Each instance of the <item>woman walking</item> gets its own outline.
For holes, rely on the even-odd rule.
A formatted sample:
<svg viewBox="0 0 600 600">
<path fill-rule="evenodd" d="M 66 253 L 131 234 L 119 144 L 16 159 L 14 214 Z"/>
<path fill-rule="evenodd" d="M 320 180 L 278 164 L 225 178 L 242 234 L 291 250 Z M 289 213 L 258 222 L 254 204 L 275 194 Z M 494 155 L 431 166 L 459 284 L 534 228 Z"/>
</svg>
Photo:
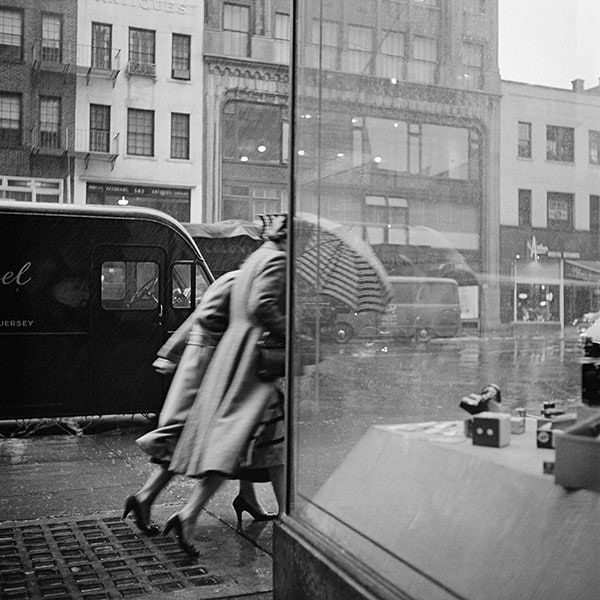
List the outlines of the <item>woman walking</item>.
<svg viewBox="0 0 600 600">
<path fill-rule="evenodd" d="M 287 219 L 282 216 L 276 219 L 266 234 L 267 241 L 244 262 L 231 289 L 229 326 L 214 354 L 176 448 L 169 469 L 200 480 L 187 504 L 167 521 L 164 532 L 175 531 L 181 547 L 191 554 L 198 554 L 191 543 L 197 519 L 201 510 L 227 477 L 263 480 L 266 472 L 271 481 L 279 506 L 283 506 L 284 483 L 283 478 L 283 445 L 284 439 L 283 396 L 273 381 L 265 381 L 259 377 L 259 352 L 256 344 L 265 332 L 283 344 L 286 332 L 285 308 Z M 234 505 L 239 522 L 244 511 L 252 513 L 244 502 L 237 499 Z"/>
<path fill-rule="evenodd" d="M 142 532 L 152 536 L 160 530 L 150 522 L 151 507 L 160 493 L 168 484 L 173 474 L 169 469 L 172 456 L 204 375 L 217 345 L 226 329 L 229 321 L 229 304 L 231 287 L 238 272 L 232 271 L 217 279 L 206 291 L 198 307 L 169 339 L 158 352 L 159 357 L 153 364 L 158 371 L 165 374 L 176 370 L 158 420 L 158 428 L 135 440 L 141 449 L 150 456 L 150 460 L 155 466 L 149 477 L 140 489 L 126 499 L 123 519 L 132 511 L 137 526 Z M 253 510 L 253 516 L 258 520 L 274 517 L 265 513 L 258 501 L 252 483 L 240 480 L 240 496 Z"/>
</svg>

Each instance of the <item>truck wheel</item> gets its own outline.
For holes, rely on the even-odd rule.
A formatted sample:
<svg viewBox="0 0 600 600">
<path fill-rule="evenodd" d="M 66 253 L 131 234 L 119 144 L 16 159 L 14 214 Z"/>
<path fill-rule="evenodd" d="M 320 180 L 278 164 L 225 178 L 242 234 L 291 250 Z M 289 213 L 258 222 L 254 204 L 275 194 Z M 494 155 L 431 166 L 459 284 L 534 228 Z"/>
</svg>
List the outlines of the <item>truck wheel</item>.
<svg viewBox="0 0 600 600">
<path fill-rule="evenodd" d="M 354 336 L 354 332 L 351 326 L 345 323 L 339 323 L 335 325 L 335 338 L 338 343 L 342 344 L 347 343 Z"/>
</svg>

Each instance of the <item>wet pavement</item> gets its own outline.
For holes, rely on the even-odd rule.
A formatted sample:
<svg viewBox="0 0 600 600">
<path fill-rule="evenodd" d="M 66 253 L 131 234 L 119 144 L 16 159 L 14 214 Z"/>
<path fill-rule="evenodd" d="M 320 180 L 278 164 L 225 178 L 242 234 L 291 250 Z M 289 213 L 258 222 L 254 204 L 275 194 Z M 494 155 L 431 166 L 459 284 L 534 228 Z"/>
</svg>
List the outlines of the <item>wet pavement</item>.
<svg viewBox="0 0 600 600">
<path fill-rule="evenodd" d="M 235 515 L 231 503 L 237 492 L 237 482 L 227 482 L 201 514 L 196 541 L 201 556 L 193 560 L 182 554 L 172 536 L 147 538 L 138 533 L 131 519 L 121 520 L 124 499 L 143 483 L 151 467 L 133 440 L 153 426 L 151 421 L 141 418 L 105 418 L 61 422 L 60 426 L 49 427 L 50 422 L 11 423 L 9 428 L 0 429 L 0 578 L 0 598 L 23 599 L 43 598 L 96 600 L 132 597 L 157 599 L 178 598 L 272 598 L 272 523 L 252 523 L 246 514 L 242 531 L 236 531 Z M 296 387 L 297 439 L 296 487 L 300 496 L 310 500 L 371 425 L 464 418 L 458 406 L 461 397 L 491 382 L 499 384 L 505 408 L 525 406 L 530 413 L 538 413 L 542 402 L 552 400 L 565 407 L 581 402 L 581 349 L 556 339 L 463 339 L 437 340 L 425 345 L 400 345 L 378 340 L 324 346 L 326 358 L 315 373 L 300 378 Z M 193 489 L 194 482 L 177 476 L 155 504 L 153 519 L 160 525 L 183 504 Z M 276 502 L 269 484 L 257 484 L 259 497 L 269 512 L 276 511 Z"/>
<path fill-rule="evenodd" d="M 125 497 L 137 489 L 147 477 L 150 466 L 133 440 L 152 426 L 146 419 L 114 420 L 106 419 L 79 422 L 84 432 L 65 421 L 58 432 L 55 427 L 41 427 L 37 433 L 22 437 L 24 430 L 5 429 L 0 440 L 0 550 L 0 598 L 21 599 L 47 598 L 96 600 L 135 597 L 155 599 L 178 598 L 272 598 L 272 564 L 271 555 L 272 523 L 253 523 L 246 513 L 241 533 L 237 531 L 235 515 L 231 503 L 237 492 L 237 483 L 227 482 L 211 501 L 201 515 L 195 542 L 200 552 L 199 558 L 191 559 L 181 552 L 172 535 L 149 538 L 140 534 L 130 518 L 124 521 L 121 517 Z M 160 525 L 185 502 L 195 484 L 178 476 L 158 500 L 153 511 L 153 520 Z M 269 512 L 277 509 L 269 484 L 257 484 L 259 497 Z"/>
</svg>

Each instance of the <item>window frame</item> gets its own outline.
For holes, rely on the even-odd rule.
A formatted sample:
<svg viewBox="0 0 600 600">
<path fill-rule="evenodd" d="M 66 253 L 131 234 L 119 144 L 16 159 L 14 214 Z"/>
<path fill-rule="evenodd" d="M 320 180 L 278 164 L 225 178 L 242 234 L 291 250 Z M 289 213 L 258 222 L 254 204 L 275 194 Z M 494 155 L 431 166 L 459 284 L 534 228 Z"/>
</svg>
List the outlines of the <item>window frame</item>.
<svg viewBox="0 0 600 600">
<path fill-rule="evenodd" d="M 127 114 L 127 155 L 142 157 L 154 157 L 155 153 L 155 110 L 139 109 L 129 107 Z M 151 132 L 138 131 L 134 131 L 132 127 L 132 117 L 151 117 Z M 149 138 L 151 148 L 150 152 L 137 151 L 133 151 L 141 148 L 143 150 L 146 145 L 143 141 Z M 137 142 L 142 141 L 141 147 Z"/>
<path fill-rule="evenodd" d="M 19 62 L 23 61 L 24 29 L 24 10 L 14 7 L 6 7 L 2 6 L 0 9 L 0 24 L 4 23 L 3 16 L 12 17 L 18 16 L 18 33 L 11 33 L 0 31 L 0 41 L 6 37 L 13 39 L 18 37 L 18 44 L 7 44 L 0 42 L 0 59 L 8 61 Z M 13 49 L 18 48 L 18 53 Z M 7 23 L 12 19 L 7 19 Z M 11 56 L 12 53 L 16 56 Z"/>
<path fill-rule="evenodd" d="M 100 22 L 92 21 L 91 26 L 91 47 L 90 67 L 107 70 L 112 69 L 112 24 Z M 106 28 L 108 35 L 108 46 L 103 46 L 95 44 L 95 32 L 100 33 L 103 28 Z"/>
<path fill-rule="evenodd" d="M 465 71 L 464 76 L 465 88 L 482 90 L 484 86 L 485 51 L 486 51 L 485 44 L 481 42 L 473 40 L 463 40 L 462 45 L 462 66 Z M 471 58 L 469 51 L 473 51 L 473 57 L 477 51 L 478 65 L 467 61 Z M 470 84 L 473 80 L 473 85 Z"/>
<path fill-rule="evenodd" d="M 575 133 L 575 128 L 566 126 L 546 125 L 546 160 L 554 162 L 570 163 L 574 163 Z M 554 152 L 550 147 L 549 142 L 554 142 L 556 145 Z M 570 135 L 570 140 L 563 137 Z M 566 153 L 567 158 L 564 157 Z"/>
<path fill-rule="evenodd" d="M 229 48 L 233 56 L 250 57 L 250 41 L 252 33 L 252 20 L 251 7 L 245 4 L 227 1 L 222 4 L 222 30 L 225 38 L 225 46 L 227 47 L 229 39 Z M 239 18 L 242 14 L 246 14 L 246 29 L 242 28 L 236 29 L 233 17 L 237 16 Z M 228 9 L 238 9 L 239 15 L 227 14 Z M 226 23 L 231 16 L 230 23 Z M 243 23 L 239 25 L 242 27 Z"/>
<path fill-rule="evenodd" d="M 517 157 L 531 159 L 532 157 L 532 122 L 518 121 L 517 136 L 518 143 L 517 152 Z M 528 137 L 521 137 L 521 125 L 527 126 L 526 128 L 528 133 Z"/>
<path fill-rule="evenodd" d="M 89 150 L 93 152 L 99 152 L 110 153 L 110 135 L 111 113 L 111 106 L 97 103 L 89 103 Z M 93 126 L 100 121 L 102 126 L 106 123 L 107 127 L 99 127 Z M 99 115 L 94 114 L 101 108 L 105 115 Z M 100 116 L 100 119 L 94 118 Z"/>
<path fill-rule="evenodd" d="M 45 95 L 40 95 L 39 100 L 39 132 L 40 136 L 39 140 L 39 144 L 41 148 L 60 149 L 62 146 L 61 132 L 62 120 L 62 98 L 57 96 Z M 50 114 L 50 110 L 44 110 L 44 103 L 48 104 L 53 103 L 56 108 L 57 120 L 43 120 L 44 113 Z M 51 125 L 51 129 L 43 128 Z M 47 144 L 44 140 L 48 140 Z"/>
<path fill-rule="evenodd" d="M 185 113 L 171 112 L 171 126 L 170 149 L 170 156 L 172 159 L 185 160 L 189 160 L 190 156 L 190 113 Z M 176 135 L 175 126 L 175 121 L 182 117 L 186 117 L 181 121 L 185 123 L 184 127 L 185 131 L 183 133 L 186 135 Z M 182 149 L 181 155 L 178 155 L 177 149 Z"/>
<path fill-rule="evenodd" d="M 128 30 L 128 58 L 129 62 L 133 62 L 145 65 L 156 65 L 156 31 L 152 29 L 133 27 L 130 26 Z M 151 40 L 151 52 L 143 51 L 144 43 L 149 40 Z M 135 39 L 131 38 L 134 34 L 142 36 Z M 140 49 L 134 49 L 134 41 L 136 44 Z M 151 57 L 151 60 L 144 60 L 148 57 Z M 145 35 L 147 35 L 147 39 L 143 39 Z"/>
<path fill-rule="evenodd" d="M 0 108 L 0 148 L 4 149 L 11 148 L 18 148 L 22 146 L 23 124 L 23 103 L 21 94 L 9 92 L 0 92 L 0 103 L 2 99 L 11 100 L 16 100 L 18 104 L 18 117 L 17 121 L 18 127 L 3 127 L 2 124 L 5 119 L 8 123 L 15 122 L 15 119 L 11 119 L 13 110 L 8 106 L 8 118 L 4 119 Z M 4 131 L 9 132 L 5 135 L 1 135 Z M 6 138 L 6 142 L 2 141 Z"/>
<path fill-rule="evenodd" d="M 548 191 L 546 197 L 547 228 L 557 230 L 572 230 L 574 223 L 574 194 L 570 193 L 560 192 Z M 563 200 L 567 202 L 567 218 L 563 219 L 551 218 L 551 209 L 550 207 L 551 201 L 559 201 Z M 561 209 L 552 209 L 556 211 Z"/>
<path fill-rule="evenodd" d="M 40 46 L 40 59 L 45 62 L 62 63 L 63 59 L 64 40 L 63 35 L 64 24 L 63 19 L 63 15 L 51 12 L 42 12 L 41 17 Z M 48 19 L 54 19 L 58 24 L 58 39 L 44 37 L 44 29 L 48 24 Z M 58 46 L 52 45 L 45 45 L 44 41 L 54 44 L 58 43 Z M 50 52 L 56 55 L 48 54 L 49 52 Z"/>
<path fill-rule="evenodd" d="M 171 56 L 171 75 L 173 79 L 184 80 L 190 80 L 191 72 L 191 35 L 178 33 L 172 33 Z M 177 41 L 184 42 L 182 46 L 178 46 Z"/>
<path fill-rule="evenodd" d="M 532 190 L 519 188 L 518 191 L 518 226 L 532 226 Z"/>
<path fill-rule="evenodd" d="M 589 164 L 596 165 L 600 165 L 600 131 L 596 130 L 588 130 L 588 143 L 589 155 L 588 153 Z"/>
</svg>

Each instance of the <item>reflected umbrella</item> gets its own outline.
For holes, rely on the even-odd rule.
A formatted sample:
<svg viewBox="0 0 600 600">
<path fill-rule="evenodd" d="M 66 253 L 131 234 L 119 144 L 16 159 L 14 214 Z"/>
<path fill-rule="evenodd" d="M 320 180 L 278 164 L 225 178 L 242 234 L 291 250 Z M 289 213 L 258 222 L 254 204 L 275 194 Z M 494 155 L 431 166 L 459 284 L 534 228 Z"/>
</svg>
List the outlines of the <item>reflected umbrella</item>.
<svg viewBox="0 0 600 600">
<path fill-rule="evenodd" d="M 369 245 L 341 224 L 310 213 L 298 213 L 293 220 L 299 248 L 296 270 L 302 278 L 315 288 L 318 293 L 332 297 L 342 302 L 355 311 L 370 311 L 384 312 L 392 296 L 392 289 L 385 269 Z"/>
</svg>

